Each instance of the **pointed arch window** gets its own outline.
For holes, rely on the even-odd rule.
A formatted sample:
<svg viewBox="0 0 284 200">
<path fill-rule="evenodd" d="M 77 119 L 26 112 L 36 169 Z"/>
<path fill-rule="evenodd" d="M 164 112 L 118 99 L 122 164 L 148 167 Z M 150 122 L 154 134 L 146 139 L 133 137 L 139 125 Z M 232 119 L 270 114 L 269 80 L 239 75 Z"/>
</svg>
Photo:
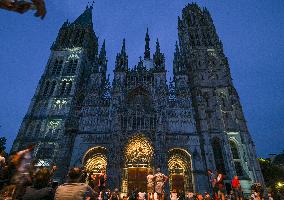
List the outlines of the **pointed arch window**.
<svg viewBox="0 0 284 200">
<path fill-rule="evenodd" d="M 242 166 L 239 152 L 238 148 L 237 143 L 231 140 L 230 139 L 230 144 L 233 160 L 234 158 L 234 164 L 236 172 L 236 173 L 238 176 L 242 176 L 244 175 L 243 171 L 243 167 Z"/>
<path fill-rule="evenodd" d="M 63 60 L 57 60 L 57 58 L 52 69 L 52 75 L 56 74 L 57 75 L 61 73 L 63 62 Z"/>
<path fill-rule="evenodd" d="M 216 167 L 216 169 L 221 171 L 221 172 L 225 174 L 226 173 L 225 168 L 224 161 L 220 139 L 216 138 L 214 138 L 212 142 L 212 146 L 213 150 L 215 163 Z"/>
<path fill-rule="evenodd" d="M 72 87 L 73 85 L 72 80 L 65 80 L 61 82 L 61 87 L 59 95 L 69 95 L 71 93 Z"/>
<path fill-rule="evenodd" d="M 66 87 L 66 85 L 67 81 L 63 81 L 61 85 L 60 94 L 61 95 L 63 95 L 65 91 Z"/>
<path fill-rule="evenodd" d="M 230 145 L 233 158 L 234 159 L 240 159 L 240 158 L 238 150 L 237 145 L 234 141 L 230 140 Z"/>
<path fill-rule="evenodd" d="M 67 83 L 66 91 L 66 95 L 69 95 L 71 91 L 73 83 L 72 85 L 72 81 L 71 81 Z"/>
<path fill-rule="evenodd" d="M 71 59 L 71 61 L 70 59 L 66 70 L 66 74 L 69 75 L 74 75 L 76 73 L 77 63 L 78 65 L 78 60 L 76 59 Z"/>
</svg>

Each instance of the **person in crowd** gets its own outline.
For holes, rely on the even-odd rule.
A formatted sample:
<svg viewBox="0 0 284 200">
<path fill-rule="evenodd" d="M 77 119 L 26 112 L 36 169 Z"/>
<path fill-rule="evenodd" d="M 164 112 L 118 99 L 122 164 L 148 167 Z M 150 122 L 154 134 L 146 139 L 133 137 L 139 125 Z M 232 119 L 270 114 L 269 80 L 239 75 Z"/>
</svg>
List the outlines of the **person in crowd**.
<svg viewBox="0 0 284 200">
<path fill-rule="evenodd" d="M 154 176 L 155 184 L 155 191 L 158 195 L 159 200 L 164 200 L 164 188 L 166 181 L 167 183 L 168 178 L 167 176 L 162 173 L 161 174 L 160 168 L 157 168 L 156 173 Z"/>
<path fill-rule="evenodd" d="M 154 200 L 159 200 L 159 196 L 157 192 L 155 192 L 154 195 Z"/>
<path fill-rule="evenodd" d="M 238 178 L 238 176 L 234 176 L 234 178 L 233 178 L 231 183 L 234 194 L 236 200 L 242 200 L 242 192 L 240 182 Z"/>
<path fill-rule="evenodd" d="M 188 192 L 186 196 L 186 200 L 194 200 L 194 193 L 190 192 Z"/>
<path fill-rule="evenodd" d="M 180 190 L 178 194 L 178 199 L 181 200 L 185 200 L 185 194 L 183 190 Z"/>
<path fill-rule="evenodd" d="M 236 200 L 234 193 L 234 192 L 232 189 L 227 196 L 227 199 L 230 200 Z"/>
<path fill-rule="evenodd" d="M 138 200 L 146 200 L 146 193 L 144 192 L 138 192 Z"/>
<path fill-rule="evenodd" d="M 16 185 L 15 196 L 15 198 L 17 198 L 22 195 L 25 191 L 25 188 L 33 183 L 32 182 L 30 171 L 32 160 L 32 152 L 35 146 L 35 145 L 31 144 L 33 145 L 29 145 L 27 149 L 18 152 L 11 158 L 13 159 L 12 161 L 16 167 L 16 171 L 12 178 L 11 182 Z"/>
<path fill-rule="evenodd" d="M 196 199 L 199 200 L 203 200 L 203 198 L 202 194 L 198 193 L 196 195 Z"/>
<path fill-rule="evenodd" d="M 273 200 L 273 198 L 271 194 L 272 193 L 268 193 L 268 200 Z"/>
<path fill-rule="evenodd" d="M 211 198 L 210 193 L 206 192 L 205 192 L 204 196 L 204 200 L 211 200 Z"/>
<path fill-rule="evenodd" d="M 98 191 L 98 186 L 96 185 L 97 177 L 95 173 L 93 172 L 91 172 L 88 177 L 88 183 L 91 188 L 95 191 Z"/>
<path fill-rule="evenodd" d="M 224 176 L 219 170 L 218 173 L 216 181 L 216 184 L 218 188 L 218 199 L 225 200 L 225 191 L 224 180 Z"/>
<path fill-rule="evenodd" d="M 101 172 L 98 176 L 98 185 L 99 193 L 101 197 L 101 199 L 105 200 L 103 199 L 105 199 L 104 197 L 106 190 L 105 192 L 106 187 L 107 177 L 105 171 L 106 170 L 101 170 Z"/>
<path fill-rule="evenodd" d="M 212 189 L 213 194 L 212 192 L 214 198 L 217 199 L 218 197 L 218 189 L 219 191 L 217 184 L 216 186 L 217 178 L 217 177 L 215 173 L 210 169 L 207 170 L 207 171 L 210 183 L 210 185 Z"/>
<path fill-rule="evenodd" d="M 137 200 L 138 196 L 138 190 L 135 186 L 134 189 L 130 191 L 129 196 L 129 198 L 127 199 L 132 200 Z"/>
<path fill-rule="evenodd" d="M 152 200 L 153 199 L 154 191 L 154 176 L 151 170 L 149 170 L 149 174 L 147 176 L 147 194 L 148 192 L 147 198 L 148 200 Z"/>
<path fill-rule="evenodd" d="M 54 196 L 54 192 L 53 188 L 49 186 L 50 180 L 51 180 L 52 172 L 46 168 L 42 168 L 34 174 L 33 181 L 33 185 L 26 188 L 25 194 L 24 194 L 22 199 L 25 200 L 53 200 Z"/>
<path fill-rule="evenodd" d="M 105 191 L 100 193 L 103 193 L 101 197 L 102 199 L 103 200 L 110 200 L 112 194 L 110 189 L 105 189 Z"/>
<path fill-rule="evenodd" d="M 115 188 L 113 192 L 111 194 L 111 198 L 109 199 L 114 200 L 119 200 L 120 199 L 119 192 L 118 188 Z"/>
<path fill-rule="evenodd" d="M 56 189 L 55 196 L 54 200 L 78 200 L 95 199 L 98 197 L 97 196 L 91 187 L 86 184 L 81 182 L 82 171 L 80 168 L 74 167 L 76 168 L 71 168 L 68 173 L 68 182 L 61 185 Z"/>
<path fill-rule="evenodd" d="M 6 160 L 5 157 L 4 152 L 0 152 L 0 174 L 2 171 L 2 167 L 3 169 L 6 164 Z"/>
<path fill-rule="evenodd" d="M 173 200 L 178 200 L 179 199 L 178 196 L 177 192 L 174 188 L 170 195 L 170 199 Z"/>
</svg>

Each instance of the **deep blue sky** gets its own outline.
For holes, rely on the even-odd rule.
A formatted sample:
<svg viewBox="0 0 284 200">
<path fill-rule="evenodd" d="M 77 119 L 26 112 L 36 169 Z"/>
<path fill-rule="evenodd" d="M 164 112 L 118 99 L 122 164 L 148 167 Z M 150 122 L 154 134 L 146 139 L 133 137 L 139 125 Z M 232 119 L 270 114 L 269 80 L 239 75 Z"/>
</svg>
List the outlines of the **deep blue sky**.
<svg viewBox="0 0 284 200">
<path fill-rule="evenodd" d="M 265 0 L 218 0 L 196 1 L 200 6 L 206 6 L 211 13 L 218 33 L 224 45 L 225 53 L 228 57 L 235 86 L 239 93 L 250 132 L 255 142 L 258 155 L 266 157 L 269 153 L 278 153 L 284 150 L 284 67 L 284 4 L 282 0 L 275 0 L 271 1 Z M 55 1 L 47 0 L 47 16 L 43 21 L 32 16 L 32 12 L 22 15 L 6 11 L 0 10 L 0 113 L 0 136 L 8 137 L 8 148 L 9 150 L 17 133 L 48 59 L 50 52 L 49 47 L 55 39 L 61 25 L 67 19 L 72 21 L 83 12 L 88 0 L 65 0 Z M 171 74 L 174 45 L 177 38 L 177 16 L 181 14 L 182 8 L 191 1 L 179 0 L 96 0 L 93 12 L 94 29 L 99 39 L 100 45 L 105 38 L 109 65 L 109 73 L 113 69 L 116 53 L 120 51 L 122 40 L 125 36 L 130 66 L 136 65 L 139 55 L 143 56 L 145 31 L 149 27 L 151 42 L 151 47 L 153 51 L 156 38 L 159 38 L 162 51 L 165 53 L 167 68 Z"/>
</svg>

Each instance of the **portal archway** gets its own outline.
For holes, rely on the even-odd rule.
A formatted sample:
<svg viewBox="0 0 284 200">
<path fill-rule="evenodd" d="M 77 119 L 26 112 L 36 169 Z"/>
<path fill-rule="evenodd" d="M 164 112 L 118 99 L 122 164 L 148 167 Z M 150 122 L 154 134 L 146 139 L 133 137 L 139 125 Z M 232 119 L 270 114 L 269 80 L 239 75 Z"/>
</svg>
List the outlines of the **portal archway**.
<svg viewBox="0 0 284 200">
<path fill-rule="evenodd" d="M 125 193 L 134 189 L 135 188 L 142 192 L 147 192 L 147 180 L 146 178 L 150 170 L 152 170 L 153 147 L 148 139 L 143 134 L 139 134 L 132 137 L 128 142 L 125 147 L 124 152 L 124 161 L 125 159 L 123 173 L 122 188 L 122 192 Z"/>
<path fill-rule="evenodd" d="M 191 161 L 191 157 L 189 153 L 185 150 L 184 149 L 174 148 L 176 149 L 171 149 L 169 152 L 168 168 L 169 174 L 169 182 L 171 192 L 174 189 L 179 192 L 183 191 L 186 192 L 193 191 L 192 176 Z"/>
<path fill-rule="evenodd" d="M 107 151 L 105 147 L 97 146 L 98 147 L 94 147 L 88 150 L 83 157 L 83 161 L 82 162 L 86 171 L 89 173 L 91 172 L 96 173 L 100 173 L 102 169 L 103 170 L 106 170 L 107 162 Z"/>
</svg>

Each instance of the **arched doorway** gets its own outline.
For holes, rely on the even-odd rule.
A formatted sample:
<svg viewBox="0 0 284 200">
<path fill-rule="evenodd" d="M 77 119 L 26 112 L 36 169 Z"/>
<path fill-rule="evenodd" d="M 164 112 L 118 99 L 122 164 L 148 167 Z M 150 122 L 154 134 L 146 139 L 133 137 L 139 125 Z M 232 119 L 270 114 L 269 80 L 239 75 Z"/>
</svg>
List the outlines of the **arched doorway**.
<svg viewBox="0 0 284 200">
<path fill-rule="evenodd" d="M 191 168 L 191 157 L 189 153 L 186 150 L 182 149 L 171 149 L 169 152 L 168 168 L 169 174 L 169 183 L 171 192 L 174 189 L 179 192 L 183 191 L 186 192 L 193 191 L 192 177 Z"/>
<path fill-rule="evenodd" d="M 152 165 L 153 149 L 151 144 L 147 138 L 143 135 L 139 134 L 134 136 L 130 139 L 125 147 L 124 152 L 124 160 L 125 158 L 123 173 L 122 188 L 122 192 L 125 193 L 134 189 L 135 188 L 142 192 L 147 192 L 147 180 L 146 178 L 150 170 L 152 170 Z"/>
<path fill-rule="evenodd" d="M 83 157 L 82 164 L 83 162 L 84 168 L 87 173 L 86 182 L 90 181 L 89 177 L 91 173 L 95 175 L 97 175 L 101 173 L 101 171 L 105 171 L 106 173 L 107 161 L 107 151 L 105 147 L 97 146 L 98 147 L 94 147 L 88 150 Z M 98 184 L 98 178 L 94 180 L 92 180 L 94 185 L 97 186 Z"/>
</svg>

